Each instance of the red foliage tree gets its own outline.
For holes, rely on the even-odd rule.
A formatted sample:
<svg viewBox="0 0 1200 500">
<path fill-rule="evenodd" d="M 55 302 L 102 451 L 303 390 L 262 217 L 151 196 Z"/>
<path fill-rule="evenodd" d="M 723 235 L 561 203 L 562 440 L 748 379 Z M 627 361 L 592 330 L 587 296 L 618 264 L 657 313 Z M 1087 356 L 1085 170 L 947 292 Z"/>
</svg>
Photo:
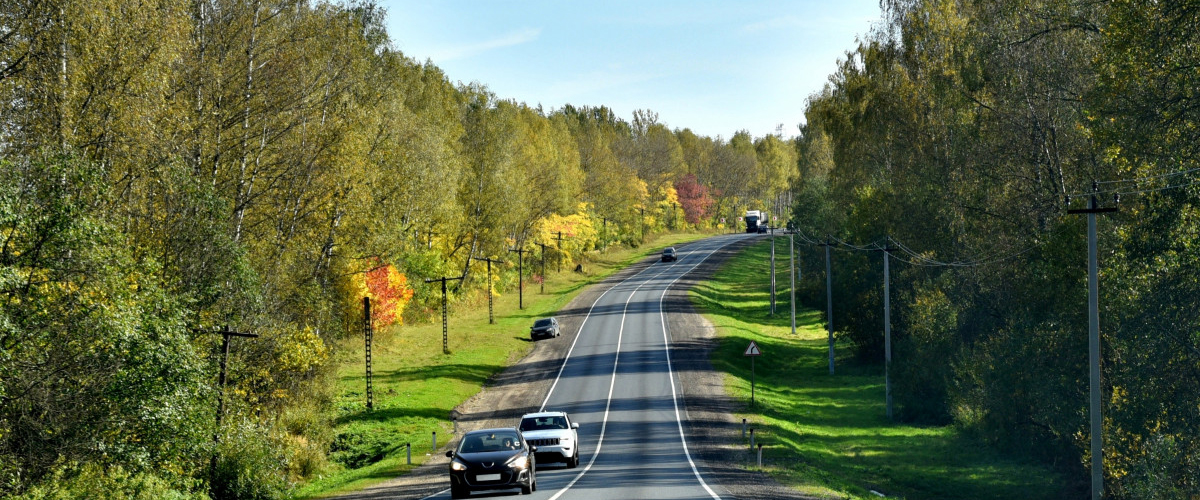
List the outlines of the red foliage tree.
<svg viewBox="0 0 1200 500">
<path fill-rule="evenodd" d="M 407 277 L 391 265 L 382 265 L 368 271 L 365 276 L 365 283 L 367 290 L 367 294 L 372 300 L 371 308 L 372 324 L 377 328 L 384 327 L 402 322 L 402 316 L 405 305 L 411 300 L 414 291 L 407 286 Z"/>
<path fill-rule="evenodd" d="M 687 222 L 691 224 L 696 224 L 708 215 L 708 212 L 714 201 L 709 192 L 709 188 L 699 183 L 697 177 L 693 174 L 686 174 L 674 183 L 680 205 L 684 211 Z"/>
</svg>

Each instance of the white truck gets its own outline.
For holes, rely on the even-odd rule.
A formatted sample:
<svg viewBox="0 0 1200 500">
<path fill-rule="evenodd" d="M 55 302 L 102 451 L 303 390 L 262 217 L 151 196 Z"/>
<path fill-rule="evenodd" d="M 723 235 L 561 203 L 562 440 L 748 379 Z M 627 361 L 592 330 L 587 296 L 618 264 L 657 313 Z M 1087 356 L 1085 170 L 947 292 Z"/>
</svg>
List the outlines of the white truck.
<svg viewBox="0 0 1200 500">
<path fill-rule="evenodd" d="M 763 232 L 768 223 L 768 217 L 766 212 L 755 210 L 748 210 L 744 218 L 746 225 L 746 233 L 754 233 Z"/>
</svg>

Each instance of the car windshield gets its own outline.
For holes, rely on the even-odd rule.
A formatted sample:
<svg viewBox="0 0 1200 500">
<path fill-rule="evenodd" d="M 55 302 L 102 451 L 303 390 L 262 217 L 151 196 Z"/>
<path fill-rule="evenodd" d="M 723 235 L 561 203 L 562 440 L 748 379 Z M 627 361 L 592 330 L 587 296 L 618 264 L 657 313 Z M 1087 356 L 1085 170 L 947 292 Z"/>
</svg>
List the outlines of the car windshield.
<svg viewBox="0 0 1200 500">
<path fill-rule="evenodd" d="M 664 254 L 674 254 L 675 252 L 676 251 L 672 248 L 669 248 L 663 251 Z"/>
<path fill-rule="evenodd" d="M 464 437 L 459 449 L 459 453 L 479 453 L 515 450 L 521 448 L 520 439 L 515 432 L 494 432 L 490 433 L 472 433 Z"/>
<path fill-rule="evenodd" d="M 534 327 L 547 327 L 551 325 L 551 319 L 547 318 L 543 319 L 540 319 L 535 322 Z"/>
<path fill-rule="evenodd" d="M 566 418 L 561 416 L 548 416 L 544 417 L 530 417 L 523 419 L 520 425 L 520 430 L 525 431 L 563 429 L 568 429 Z"/>
</svg>

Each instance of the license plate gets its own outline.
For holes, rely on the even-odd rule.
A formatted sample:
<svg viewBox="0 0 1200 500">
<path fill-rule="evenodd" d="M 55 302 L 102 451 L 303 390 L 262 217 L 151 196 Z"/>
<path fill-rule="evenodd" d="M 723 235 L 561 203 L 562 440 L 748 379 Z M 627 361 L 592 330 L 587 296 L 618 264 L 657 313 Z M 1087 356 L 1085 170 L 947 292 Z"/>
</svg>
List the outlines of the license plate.
<svg viewBox="0 0 1200 500">
<path fill-rule="evenodd" d="M 477 475 L 476 480 L 481 482 L 486 481 L 496 481 L 500 480 L 501 476 L 500 474 L 484 474 L 482 475 Z"/>
</svg>

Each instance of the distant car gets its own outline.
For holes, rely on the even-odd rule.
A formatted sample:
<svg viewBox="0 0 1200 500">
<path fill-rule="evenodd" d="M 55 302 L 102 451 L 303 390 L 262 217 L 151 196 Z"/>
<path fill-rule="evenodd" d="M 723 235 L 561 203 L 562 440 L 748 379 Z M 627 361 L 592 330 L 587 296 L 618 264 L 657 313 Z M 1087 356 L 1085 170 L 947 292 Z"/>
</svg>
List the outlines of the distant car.
<svg viewBox="0 0 1200 500">
<path fill-rule="evenodd" d="M 466 498 L 474 490 L 520 489 L 522 494 L 530 494 L 536 490 L 536 446 L 529 445 L 518 430 L 513 428 L 495 428 L 468 432 L 461 440 L 456 449 L 447 452 L 446 456 L 450 458 L 449 473 L 451 486 L 450 491 L 452 498 Z"/>
<path fill-rule="evenodd" d="M 759 225 L 757 228 L 757 232 L 761 234 L 761 233 L 765 233 L 769 232 L 769 227 L 766 225 Z"/>
<path fill-rule="evenodd" d="M 663 250 L 661 258 L 662 262 L 677 261 L 677 253 L 675 247 L 669 247 Z"/>
<path fill-rule="evenodd" d="M 580 424 L 572 422 L 566 412 L 550 411 L 551 412 L 530 413 L 523 416 L 518 428 L 529 444 L 537 448 L 537 455 L 539 462 L 564 462 L 568 468 L 577 468 L 579 461 L 579 442 L 577 432 Z"/>
<path fill-rule="evenodd" d="M 553 317 L 537 319 L 531 328 L 530 333 L 531 338 L 544 337 L 557 337 L 561 334 L 559 322 Z"/>
</svg>

